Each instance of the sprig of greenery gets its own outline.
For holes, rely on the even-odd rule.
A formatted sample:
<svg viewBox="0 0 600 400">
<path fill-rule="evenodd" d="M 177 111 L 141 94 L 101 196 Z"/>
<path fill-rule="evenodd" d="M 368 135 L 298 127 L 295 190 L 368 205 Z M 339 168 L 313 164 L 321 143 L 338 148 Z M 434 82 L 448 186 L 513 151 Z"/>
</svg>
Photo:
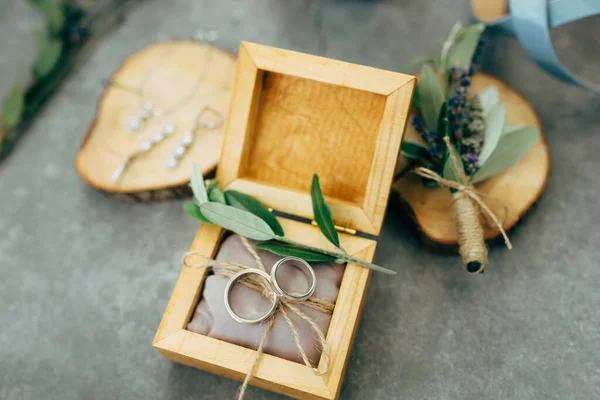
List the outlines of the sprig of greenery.
<svg viewBox="0 0 600 400">
<path fill-rule="evenodd" d="M 81 24 L 85 12 L 71 0 L 63 0 L 59 3 L 51 0 L 28 0 L 29 4 L 44 16 L 46 24 L 44 31 L 34 31 L 37 47 L 37 53 L 26 83 L 16 83 L 4 98 L 0 114 L 0 159 L 4 158 L 10 151 L 24 129 L 23 121 L 29 121 L 34 114 L 65 75 L 64 68 L 80 47 L 82 43 L 89 35 L 87 27 Z"/>
<path fill-rule="evenodd" d="M 452 29 L 442 48 L 439 60 L 431 57 L 421 57 L 408 62 L 411 67 L 418 64 L 423 64 L 419 74 L 419 80 L 413 101 L 424 122 L 420 133 L 430 141 L 427 145 L 406 141 L 402 144 L 401 153 L 413 161 L 438 171 L 446 179 L 456 180 L 460 175 L 453 164 L 448 162 L 448 149 L 444 148 L 443 155 L 433 154 L 431 143 L 439 145 L 445 136 L 450 136 L 452 145 L 456 147 L 456 154 L 462 155 L 461 138 L 453 129 L 448 113 L 448 103 L 456 93 L 452 75 L 453 70 L 468 70 L 472 68 L 472 60 L 484 28 L 481 24 L 464 27 L 458 22 Z M 539 140 L 540 133 L 537 127 L 517 126 L 506 125 L 506 106 L 500 101 L 497 88 L 490 86 L 477 95 L 472 95 L 472 100 L 480 105 L 484 125 L 482 145 L 477 154 L 476 166 L 467 171 L 461 159 L 459 166 L 464 174 L 474 183 L 480 182 L 505 170 L 524 157 Z"/>
<path fill-rule="evenodd" d="M 314 174 L 311 189 L 311 196 L 316 222 L 323 235 L 334 245 L 337 251 L 329 251 L 300 243 L 286 237 L 283 229 L 273 214 L 261 203 L 256 199 L 240 192 L 229 190 L 222 192 L 216 186 L 214 181 L 205 182 L 198 166 L 194 164 L 190 183 L 194 195 L 193 200 L 184 204 L 184 209 L 188 214 L 204 223 L 215 224 L 240 235 L 260 242 L 257 248 L 282 256 L 294 256 L 299 257 L 309 262 L 322 262 L 355 263 L 379 272 L 393 275 L 397 272 L 352 257 L 340 247 L 340 243 L 331 212 L 325 201 L 320 185 L 318 175 Z"/>
</svg>

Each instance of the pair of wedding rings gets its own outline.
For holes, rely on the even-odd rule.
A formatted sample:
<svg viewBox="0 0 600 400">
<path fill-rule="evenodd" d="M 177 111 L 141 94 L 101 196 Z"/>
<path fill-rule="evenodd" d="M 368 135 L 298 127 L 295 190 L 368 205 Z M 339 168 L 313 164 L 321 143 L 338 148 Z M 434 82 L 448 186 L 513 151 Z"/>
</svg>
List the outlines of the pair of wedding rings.
<svg viewBox="0 0 600 400">
<path fill-rule="evenodd" d="M 310 297 L 314 292 L 316 285 L 316 277 L 313 268 L 303 259 L 296 257 L 285 257 L 273 265 L 270 275 L 260 269 L 251 268 L 245 269 L 240 271 L 230 278 L 226 286 L 224 296 L 225 307 L 233 319 L 240 323 L 247 324 L 257 324 L 262 322 L 269 318 L 277 309 L 281 297 L 298 301 L 304 300 Z M 243 275 L 256 274 L 266 280 L 273 291 L 272 302 L 266 314 L 254 319 L 243 318 L 234 312 L 231 305 L 230 300 L 232 289 L 236 283 Z M 277 271 L 283 264 L 291 262 L 305 274 L 309 281 L 309 289 L 303 294 L 290 293 L 283 288 L 277 278 Z"/>
</svg>

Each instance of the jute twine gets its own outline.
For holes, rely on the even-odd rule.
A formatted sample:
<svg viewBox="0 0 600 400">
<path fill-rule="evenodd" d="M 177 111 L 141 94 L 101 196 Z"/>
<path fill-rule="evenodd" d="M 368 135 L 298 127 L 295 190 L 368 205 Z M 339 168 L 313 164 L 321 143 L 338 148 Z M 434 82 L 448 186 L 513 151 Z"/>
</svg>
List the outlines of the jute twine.
<svg viewBox="0 0 600 400">
<path fill-rule="evenodd" d="M 329 314 L 333 314 L 334 304 L 326 300 L 313 297 L 301 301 L 293 300 L 281 297 L 276 311 L 266 322 L 266 329 L 258 345 L 252 365 L 243 382 L 237 394 L 237 399 L 240 400 L 244 398 L 248 386 L 257 368 L 267 336 L 274 324 L 276 315 L 279 311 L 290 328 L 299 353 L 306 366 L 312 369 L 316 375 L 322 375 L 327 372 L 329 364 L 329 353 L 325 339 L 325 335 L 313 319 L 299 309 L 296 305 L 301 304 L 316 310 Z M 298 331 L 285 308 L 293 312 L 309 324 L 316 334 L 322 350 L 322 356 L 321 369 L 312 367 L 311 362 L 301 345 Z M 183 257 L 183 264 L 188 267 L 195 268 L 212 267 L 215 274 L 230 278 L 238 272 L 251 267 L 238 263 L 215 260 L 195 252 L 188 252 Z M 237 282 L 261 293 L 264 297 L 271 299 L 275 294 L 270 284 L 264 279 L 254 274 L 242 276 Z M 240 236 L 244 246 L 254 258 L 259 269 L 266 272 L 264 265 L 259 255 L 249 241 L 244 237 Z M 190 256 L 198 257 L 204 260 L 204 264 L 194 264 L 187 261 Z"/>
<path fill-rule="evenodd" d="M 461 182 L 445 179 L 434 171 L 423 167 L 416 168 L 414 172 L 420 176 L 434 181 L 441 186 L 456 190 L 452 197 L 455 224 L 458 236 L 459 249 L 465 269 L 472 273 L 480 273 L 485 269 L 488 259 L 488 254 L 484 238 L 484 231 L 479 218 L 480 211 L 491 220 L 501 233 L 508 249 L 512 249 L 512 245 L 501 223 L 495 214 L 485 203 L 481 197 L 485 195 L 476 190 L 460 166 L 456 155 L 448 137 L 444 138 L 448 149 L 450 158 L 459 174 Z"/>
</svg>

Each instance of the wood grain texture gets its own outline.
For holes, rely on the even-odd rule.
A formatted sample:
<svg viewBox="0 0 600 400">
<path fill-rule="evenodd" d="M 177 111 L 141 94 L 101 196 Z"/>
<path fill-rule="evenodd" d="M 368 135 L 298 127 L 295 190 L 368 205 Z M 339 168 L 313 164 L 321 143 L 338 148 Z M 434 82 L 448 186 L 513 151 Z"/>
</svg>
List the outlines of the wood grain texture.
<svg viewBox="0 0 600 400">
<path fill-rule="evenodd" d="M 332 400 L 338 398 L 371 274 L 370 270 L 354 264 L 347 264 L 326 340 L 330 351 L 330 371 L 322 376 L 315 375 L 312 370 L 304 365 L 266 354 L 261 355 L 261 360 L 251 384 L 272 391 L 296 398 L 307 399 Z M 195 269 L 184 267 L 177 282 L 153 342 L 153 346 L 169 359 L 233 379 L 242 381 L 252 364 L 256 351 L 186 330 L 186 326 L 200 298 L 204 280 L 208 272 L 206 268 Z M 288 237 L 309 245 L 331 250 L 331 245 L 323 236 L 318 228 L 311 225 L 283 218 L 278 218 Z M 223 229 L 203 223 L 190 249 L 209 257 L 213 257 L 222 241 Z M 340 237 L 341 245 L 352 255 L 366 261 L 373 261 L 376 243 L 369 239 L 341 233 Z"/>
<path fill-rule="evenodd" d="M 508 230 L 515 225 L 539 198 L 545 188 L 550 172 L 550 156 L 540 120 L 530 103 L 520 94 L 507 84 L 491 76 L 480 73 L 473 77 L 472 90 L 476 93 L 491 85 L 497 86 L 501 100 L 507 106 L 507 124 L 524 124 L 539 127 L 541 134 L 540 140 L 528 154 L 518 162 L 503 172 L 477 185 L 477 190 L 484 194 L 486 203 L 496 214 L 503 223 L 504 230 Z M 422 185 L 420 178 L 411 173 L 406 173 L 394 183 L 393 189 L 399 196 L 403 205 L 407 207 L 424 239 L 446 246 L 457 245 L 457 235 L 452 215 L 451 194 L 447 188 L 427 188 Z M 485 240 L 493 239 L 499 235 L 498 230 L 484 222 Z M 419 141 L 418 135 L 412 126 L 407 126 L 406 140 Z M 400 170 L 409 165 L 403 156 L 398 164 Z"/>
<path fill-rule="evenodd" d="M 239 54 L 237 73 L 220 166 L 216 176 L 222 184 L 230 189 L 241 185 L 236 180 L 242 180 L 244 185 L 255 189 L 251 194 L 267 205 L 284 212 L 312 219 L 309 191 L 313 173 L 319 174 L 324 195 L 332 210 L 335 224 L 378 235 L 382 224 L 398 152 L 415 82 L 413 77 L 304 54 L 242 42 Z"/>
<path fill-rule="evenodd" d="M 190 179 L 192 163 L 197 163 L 205 175 L 214 170 L 217 165 L 222 144 L 223 128 L 198 131 L 194 142 L 176 169 L 166 169 L 165 162 L 179 143 L 181 134 L 192 129 L 197 114 L 204 105 L 209 105 L 227 116 L 235 71 L 235 57 L 217 48 L 210 49 L 207 45 L 190 41 L 166 41 L 152 44 L 129 56 L 110 80 L 135 88 L 146 86 L 146 98 L 157 107 L 166 109 L 180 103 L 200 79 L 200 85 L 188 102 L 175 112 L 149 119 L 143 130 L 136 134 L 129 133 L 125 127 L 127 120 L 138 113 L 143 103 L 136 94 L 113 85 L 108 87 L 100 98 L 96 116 L 83 140 L 75 161 L 77 171 L 88 184 L 105 192 L 119 194 L 115 197 L 137 201 L 150 201 L 190 195 L 185 188 Z M 138 147 L 140 141 L 148 139 L 167 122 L 173 123 L 177 130 L 173 135 L 156 146 L 150 151 L 133 160 L 118 182 L 111 182 L 112 174 L 128 155 Z M 155 191 L 163 191 L 161 196 L 153 196 Z"/>
<path fill-rule="evenodd" d="M 492 22 L 506 15 L 508 11 L 508 0 L 471 0 L 471 5 L 472 11 L 475 17 L 479 20 L 485 23 Z"/>
</svg>

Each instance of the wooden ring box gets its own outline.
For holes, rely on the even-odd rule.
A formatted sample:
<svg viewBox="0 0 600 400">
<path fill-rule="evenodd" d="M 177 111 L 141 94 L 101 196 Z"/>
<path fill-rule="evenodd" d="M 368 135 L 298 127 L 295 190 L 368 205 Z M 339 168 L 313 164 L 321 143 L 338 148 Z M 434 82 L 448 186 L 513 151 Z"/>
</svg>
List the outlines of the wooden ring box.
<svg viewBox="0 0 600 400">
<path fill-rule="evenodd" d="M 310 187 L 313 173 L 319 174 L 323 191 L 337 225 L 341 227 L 340 242 L 350 255 L 371 262 L 375 257 L 376 237 L 381 229 L 415 83 L 414 77 L 314 56 L 243 42 L 238 55 L 236 77 L 217 176 L 221 188 L 237 190 L 252 195 L 269 207 L 291 217 L 278 217 L 288 238 L 314 246 L 331 249 L 331 245 L 310 221 L 312 214 Z M 354 264 L 347 264 L 327 336 L 330 361 L 328 372 L 320 377 L 304 365 L 263 353 L 250 384 L 295 398 L 332 400 L 338 398 L 371 273 L 370 269 Z M 195 269 L 184 267 L 180 275 L 152 345 L 171 360 L 241 381 L 250 370 L 255 354 L 253 350 L 192 332 L 185 329 L 199 301 L 208 268 Z M 191 249 L 208 257 L 215 255 L 225 231 L 219 226 L 201 224 Z"/>
</svg>

